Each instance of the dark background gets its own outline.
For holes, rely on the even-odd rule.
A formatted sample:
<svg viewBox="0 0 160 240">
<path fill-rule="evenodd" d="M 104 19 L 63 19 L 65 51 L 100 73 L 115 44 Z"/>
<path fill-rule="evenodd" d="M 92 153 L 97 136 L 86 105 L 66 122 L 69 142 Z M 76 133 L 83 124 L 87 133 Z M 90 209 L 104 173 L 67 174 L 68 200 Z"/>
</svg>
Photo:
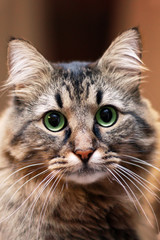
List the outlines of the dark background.
<svg viewBox="0 0 160 240">
<path fill-rule="evenodd" d="M 0 82 L 2 85 L 7 76 L 6 56 L 7 54 L 7 44 L 8 40 L 11 36 L 23 38 L 32 42 L 33 44 L 48 60 L 57 62 L 77 60 L 93 61 L 100 57 L 114 38 L 121 32 L 138 25 L 141 32 L 144 52 L 143 57 L 144 64 L 151 70 L 144 74 L 147 76 L 146 81 L 142 86 L 143 92 L 152 102 L 155 108 L 160 110 L 160 81 L 159 77 L 160 73 L 160 0 L 0 0 Z M 0 111 L 6 106 L 6 95 L 0 97 Z"/>
</svg>

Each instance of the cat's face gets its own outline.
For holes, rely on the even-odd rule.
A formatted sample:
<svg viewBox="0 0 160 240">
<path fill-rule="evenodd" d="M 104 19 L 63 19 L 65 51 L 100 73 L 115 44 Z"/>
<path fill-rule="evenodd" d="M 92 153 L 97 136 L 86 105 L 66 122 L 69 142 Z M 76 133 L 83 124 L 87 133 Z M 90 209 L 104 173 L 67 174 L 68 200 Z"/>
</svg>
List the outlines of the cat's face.
<svg viewBox="0 0 160 240">
<path fill-rule="evenodd" d="M 94 64 L 75 62 L 68 64 L 51 65 L 28 43 L 18 40 L 11 41 L 9 51 L 9 63 L 10 75 L 8 84 L 14 86 L 14 106 L 10 123 L 11 127 L 15 124 L 11 131 L 10 144 L 9 150 L 14 158 L 15 165 L 22 167 L 27 165 L 43 164 L 42 172 L 55 176 L 59 174 L 64 181 L 70 181 L 82 184 L 89 184 L 107 178 L 111 178 L 117 174 L 123 173 L 125 165 L 125 163 L 138 159 L 145 161 L 149 161 L 155 145 L 154 130 L 151 126 L 151 117 L 148 111 L 147 103 L 141 99 L 139 91 L 139 85 L 140 73 L 143 68 L 141 61 L 139 58 L 140 50 L 139 45 L 139 35 L 135 28 L 126 32 L 116 39 L 100 60 Z M 127 168 L 132 169 L 133 165 L 128 164 Z"/>
</svg>

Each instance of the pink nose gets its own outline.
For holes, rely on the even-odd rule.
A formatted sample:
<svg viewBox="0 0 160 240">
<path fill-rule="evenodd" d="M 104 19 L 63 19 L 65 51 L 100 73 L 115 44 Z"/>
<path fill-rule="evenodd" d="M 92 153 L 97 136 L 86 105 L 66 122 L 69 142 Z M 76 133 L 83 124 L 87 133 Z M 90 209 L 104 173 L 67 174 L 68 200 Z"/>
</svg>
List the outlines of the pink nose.
<svg viewBox="0 0 160 240">
<path fill-rule="evenodd" d="M 90 156 L 92 155 L 93 151 L 92 149 L 87 149 L 83 150 L 76 150 L 75 153 L 76 155 L 80 157 L 80 158 L 84 163 L 88 162 Z"/>
</svg>

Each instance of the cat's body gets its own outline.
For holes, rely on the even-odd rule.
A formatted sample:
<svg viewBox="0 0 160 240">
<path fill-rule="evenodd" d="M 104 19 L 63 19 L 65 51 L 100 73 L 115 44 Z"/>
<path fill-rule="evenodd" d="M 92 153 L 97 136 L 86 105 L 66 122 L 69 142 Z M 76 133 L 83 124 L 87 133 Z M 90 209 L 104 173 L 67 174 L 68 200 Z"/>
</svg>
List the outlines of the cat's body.
<svg viewBox="0 0 160 240">
<path fill-rule="evenodd" d="M 11 40 L 9 50 L 9 74 L 8 86 L 13 87 L 13 101 L 3 114 L 0 121 L 1 134 L 0 139 L 0 190 L 1 194 L 0 201 L 0 227 L 3 240 L 24 240 L 28 239 L 35 240 L 119 240 L 157 240 L 154 225 L 155 220 L 152 210 L 145 197 L 149 190 L 144 187 L 152 169 L 157 160 L 158 119 L 157 115 L 146 100 L 141 97 L 139 91 L 139 83 L 140 73 L 143 68 L 140 58 L 140 45 L 139 34 L 136 29 L 131 29 L 117 38 L 99 61 L 95 64 L 75 62 L 68 64 L 50 64 L 28 43 L 21 40 Z"/>
</svg>

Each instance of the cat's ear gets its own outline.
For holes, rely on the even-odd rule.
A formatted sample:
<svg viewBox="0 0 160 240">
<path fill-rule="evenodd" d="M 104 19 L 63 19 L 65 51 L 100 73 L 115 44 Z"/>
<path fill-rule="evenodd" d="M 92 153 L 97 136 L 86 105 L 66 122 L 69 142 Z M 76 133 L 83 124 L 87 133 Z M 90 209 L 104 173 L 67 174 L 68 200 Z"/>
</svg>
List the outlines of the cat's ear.
<svg viewBox="0 0 160 240">
<path fill-rule="evenodd" d="M 100 59 L 98 63 L 98 65 L 102 71 L 104 71 L 108 68 L 120 69 L 125 70 L 129 72 L 134 72 L 132 73 L 138 72 L 138 73 L 143 69 L 143 65 L 141 59 L 142 50 L 140 33 L 139 32 L 137 28 L 133 28 L 123 33 L 115 39 Z"/>
<path fill-rule="evenodd" d="M 120 77 L 123 76 L 128 76 L 124 78 L 125 84 L 129 84 L 132 88 L 132 84 L 136 84 L 140 77 L 139 77 L 141 72 L 145 70 L 146 70 L 141 59 L 142 51 L 142 47 L 140 34 L 137 28 L 133 28 L 123 33 L 115 39 L 98 62 L 98 67 L 103 74 L 106 75 L 112 74 L 111 78 L 115 79 Z"/>
<path fill-rule="evenodd" d="M 33 98 L 34 94 L 38 94 L 37 93 L 43 86 L 50 77 L 51 79 L 51 73 L 53 69 L 47 60 L 28 42 L 20 39 L 13 39 L 9 42 L 8 49 L 8 66 L 9 78 L 8 78 L 6 86 L 9 87 L 13 88 L 13 93 L 15 94 L 22 99 L 25 98 L 25 101 Z"/>
</svg>

